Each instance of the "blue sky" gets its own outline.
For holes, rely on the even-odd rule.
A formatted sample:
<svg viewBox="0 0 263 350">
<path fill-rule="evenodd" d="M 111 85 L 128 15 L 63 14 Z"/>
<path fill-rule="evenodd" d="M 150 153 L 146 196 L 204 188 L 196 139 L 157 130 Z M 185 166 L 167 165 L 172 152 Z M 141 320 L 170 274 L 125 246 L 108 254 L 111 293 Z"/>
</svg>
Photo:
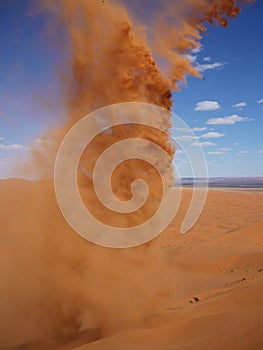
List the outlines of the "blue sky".
<svg viewBox="0 0 263 350">
<path fill-rule="evenodd" d="M 183 119 L 194 131 L 202 145 L 207 158 L 210 176 L 263 176 L 263 31 L 262 27 L 263 9 L 263 1 L 258 0 L 253 6 L 246 6 L 236 20 L 230 20 L 228 28 L 209 27 L 201 42 L 201 50 L 191 53 L 190 58 L 206 79 L 188 77 L 187 85 L 173 95 L 174 104 L 173 112 Z M 60 98 L 57 67 L 62 59 L 44 29 L 45 16 L 35 16 L 30 9 L 30 0 L 8 0 L 0 2 L 0 70 L 1 74 L 0 87 L 0 178 L 21 176 L 11 167 L 15 159 L 26 157 L 29 144 L 38 139 L 44 131 L 54 125 L 54 119 L 58 124 L 63 118 L 63 112 L 58 102 Z M 190 176 L 189 163 L 179 151 L 174 160 L 182 176 Z M 176 137 L 176 129 L 172 133 Z"/>
<path fill-rule="evenodd" d="M 191 59 L 195 61 L 197 66 L 204 76 L 204 80 L 188 77 L 187 86 L 181 92 L 174 94 L 174 112 L 188 123 L 191 128 L 205 128 L 195 132 L 201 142 L 211 142 L 203 145 L 207 158 L 210 176 L 263 176 L 263 38 L 263 29 L 262 25 L 263 11 L 263 1 L 257 1 L 253 6 L 245 7 L 236 20 L 230 20 L 228 28 L 209 27 L 201 42 L 202 46 L 200 52 L 194 54 Z M 183 175 L 190 175 L 189 166 L 184 156 L 179 154 L 175 158 L 175 162 Z"/>
</svg>

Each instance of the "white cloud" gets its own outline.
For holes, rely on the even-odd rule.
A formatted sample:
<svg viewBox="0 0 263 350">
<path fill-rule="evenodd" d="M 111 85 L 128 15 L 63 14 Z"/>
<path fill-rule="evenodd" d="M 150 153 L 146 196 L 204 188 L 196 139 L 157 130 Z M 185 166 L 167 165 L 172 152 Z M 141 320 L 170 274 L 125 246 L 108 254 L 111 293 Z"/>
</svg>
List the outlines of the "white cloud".
<svg viewBox="0 0 263 350">
<path fill-rule="evenodd" d="M 263 98 L 261 100 L 260 98 L 257 102 L 257 103 L 261 104 L 259 103 L 263 103 Z"/>
<path fill-rule="evenodd" d="M 175 154 L 176 155 L 180 154 L 184 154 L 183 150 L 179 149 L 176 149 Z"/>
<path fill-rule="evenodd" d="M 191 50 L 191 51 L 193 54 L 197 54 L 201 52 L 203 50 L 203 46 L 201 45 L 199 45 L 199 46 Z"/>
<path fill-rule="evenodd" d="M 241 102 L 237 103 L 233 105 L 232 106 L 232 107 L 237 108 L 243 108 L 247 106 L 247 103 L 245 102 Z"/>
<path fill-rule="evenodd" d="M 176 142 L 177 140 L 181 141 L 179 140 L 184 141 L 189 141 L 199 139 L 199 137 L 190 135 L 184 135 L 176 137 L 172 137 Z"/>
<path fill-rule="evenodd" d="M 212 70 L 221 68 L 227 64 L 223 62 L 218 62 L 210 63 L 211 61 L 211 57 L 207 56 L 203 58 L 203 61 L 206 63 L 201 63 L 197 62 L 197 59 L 198 55 L 203 49 L 202 45 L 200 45 L 200 46 L 196 48 L 191 50 L 190 54 L 188 54 L 184 55 L 184 57 L 194 64 L 195 69 L 199 72 L 202 73 L 208 70 Z"/>
<path fill-rule="evenodd" d="M 192 128 L 192 131 L 195 132 L 199 131 L 203 131 L 207 130 L 207 127 L 196 127 Z"/>
<path fill-rule="evenodd" d="M 226 65 L 226 63 L 220 62 L 215 62 L 213 63 L 209 63 L 203 64 L 197 63 L 197 65 L 195 67 L 198 71 L 202 73 L 203 72 L 208 71 L 206 70 L 211 70 L 215 69 L 220 68 Z"/>
<path fill-rule="evenodd" d="M 192 130 L 185 128 L 173 127 L 169 129 L 171 130 L 182 131 L 189 132 Z"/>
<path fill-rule="evenodd" d="M 192 63 L 193 63 L 197 60 L 197 56 L 189 54 L 187 54 L 183 56 Z"/>
<path fill-rule="evenodd" d="M 263 153 L 263 148 L 262 150 L 258 150 L 257 153 Z"/>
<path fill-rule="evenodd" d="M 234 145 L 234 146 L 238 146 L 239 144 L 239 142 L 235 142 Z"/>
<path fill-rule="evenodd" d="M 201 135 L 201 138 L 206 138 L 204 139 L 213 138 L 217 138 L 222 137 L 226 134 L 225 133 L 211 132 Z"/>
<path fill-rule="evenodd" d="M 195 111 L 211 111 L 219 109 L 220 107 L 219 103 L 216 101 L 212 101 L 204 100 L 206 101 L 201 101 L 196 104 Z"/>
<path fill-rule="evenodd" d="M 248 154 L 248 151 L 241 151 L 236 155 L 238 156 L 242 156 Z"/>
<path fill-rule="evenodd" d="M 211 146 L 215 146 L 216 144 L 212 142 L 208 141 L 203 141 L 205 142 L 196 142 L 192 144 L 195 146 L 199 146 L 204 147 Z"/>
<path fill-rule="evenodd" d="M 45 149 L 54 145 L 55 145 L 55 142 L 51 140 L 42 138 L 40 139 L 38 139 L 34 141 L 33 146 L 41 150 L 41 149 Z"/>
<path fill-rule="evenodd" d="M 208 154 L 213 155 L 221 155 L 226 154 L 224 152 L 220 151 L 210 151 L 212 152 L 207 152 Z"/>
<path fill-rule="evenodd" d="M 26 150 L 27 148 L 25 146 L 17 144 L 0 144 L 0 151 L 18 150 L 20 151 L 22 150 Z"/>
<path fill-rule="evenodd" d="M 3 141 L 4 139 L 4 137 L 0 137 L 0 141 Z"/>
<path fill-rule="evenodd" d="M 227 148 L 223 147 L 218 149 L 220 150 L 218 151 L 227 152 L 231 150 L 231 148 Z"/>
<path fill-rule="evenodd" d="M 219 118 L 212 118 L 208 119 L 207 124 L 208 125 L 231 125 L 236 123 L 237 122 L 249 121 L 254 120 L 247 117 L 243 117 L 239 116 L 236 114 L 233 115 Z"/>
</svg>

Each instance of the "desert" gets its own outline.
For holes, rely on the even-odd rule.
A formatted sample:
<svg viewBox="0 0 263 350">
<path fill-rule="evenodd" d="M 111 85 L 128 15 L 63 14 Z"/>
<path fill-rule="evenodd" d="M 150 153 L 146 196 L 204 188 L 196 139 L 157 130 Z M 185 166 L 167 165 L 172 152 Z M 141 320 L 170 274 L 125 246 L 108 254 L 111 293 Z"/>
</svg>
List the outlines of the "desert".
<svg viewBox="0 0 263 350">
<path fill-rule="evenodd" d="M 69 228 L 60 212 L 55 199 L 52 181 L 39 181 L 33 182 L 17 179 L 10 179 L 1 181 L 1 292 L 1 349 L 202 349 L 259 349 L 263 346 L 262 329 L 262 287 L 262 265 L 263 195 L 257 192 L 239 192 L 209 191 L 204 211 L 195 226 L 186 234 L 180 234 L 179 228 L 191 197 L 192 189 L 184 189 L 182 205 L 173 223 L 157 238 L 143 246 L 127 249 L 109 249 L 97 246 L 86 241 Z"/>
<path fill-rule="evenodd" d="M 262 129 L 263 94 L 263 73 L 262 26 L 263 2 L 259 0 L 55 0 L 0 0 L 0 224 L 0 350 L 263 350 L 263 155 Z"/>
</svg>

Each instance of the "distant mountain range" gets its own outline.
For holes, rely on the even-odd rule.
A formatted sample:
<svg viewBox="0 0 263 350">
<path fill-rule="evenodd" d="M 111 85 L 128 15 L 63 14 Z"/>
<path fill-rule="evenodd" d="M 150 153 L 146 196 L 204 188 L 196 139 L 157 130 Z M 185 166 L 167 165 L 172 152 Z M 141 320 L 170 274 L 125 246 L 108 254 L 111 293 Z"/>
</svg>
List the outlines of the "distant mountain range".
<svg viewBox="0 0 263 350">
<path fill-rule="evenodd" d="M 263 188 L 263 177 L 212 177 L 214 178 L 209 178 L 208 181 L 209 187 L 216 187 L 237 188 Z M 193 185 L 194 179 L 195 178 L 182 178 L 181 181 L 181 185 L 184 187 L 189 187 Z M 196 184 L 202 186 L 204 185 L 204 179 L 198 178 L 194 180 Z"/>
</svg>

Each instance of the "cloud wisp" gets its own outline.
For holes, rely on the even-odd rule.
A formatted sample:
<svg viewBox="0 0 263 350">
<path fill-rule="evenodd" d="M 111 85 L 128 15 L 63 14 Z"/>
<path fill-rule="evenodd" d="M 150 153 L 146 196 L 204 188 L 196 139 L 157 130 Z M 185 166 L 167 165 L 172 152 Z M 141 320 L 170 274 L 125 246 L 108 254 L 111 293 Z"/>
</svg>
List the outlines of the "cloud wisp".
<svg viewBox="0 0 263 350">
<path fill-rule="evenodd" d="M 237 153 L 237 157 L 238 155 L 240 157 L 245 155 L 249 153 L 248 151 L 239 151 L 241 152 Z"/>
<path fill-rule="evenodd" d="M 214 132 L 211 132 L 201 135 L 201 138 L 205 139 L 216 138 L 217 138 L 225 136 L 225 133 Z"/>
<path fill-rule="evenodd" d="M 237 103 L 231 106 L 235 108 L 241 109 L 245 108 L 247 105 L 247 103 L 245 102 L 240 102 L 238 103 Z"/>
<path fill-rule="evenodd" d="M 193 132 L 203 131 L 207 130 L 207 127 L 195 127 L 193 128 L 192 129 Z"/>
<path fill-rule="evenodd" d="M 203 141 L 205 142 L 194 142 L 193 145 L 196 146 L 206 147 L 211 146 L 215 146 L 216 144 L 212 142 L 208 141 Z"/>
<path fill-rule="evenodd" d="M 184 55 L 184 57 L 190 61 L 194 66 L 194 67 L 199 73 L 203 73 L 208 70 L 212 70 L 219 69 L 223 68 L 227 63 L 223 62 L 215 62 L 211 63 L 211 57 L 207 56 L 203 58 L 203 61 L 204 63 L 197 62 L 198 54 L 202 51 L 203 47 L 201 46 L 198 47 L 194 49 L 190 51 L 192 52 L 189 54 Z"/>
<path fill-rule="evenodd" d="M 231 150 L 231 148 L 223 147 L 222 147 L 218 149 L 220 150 L 218 151 L 227 152 Z"/>
<path fill-rule="evenodd" d="M 203 64 L 197 63 L 195 67 L 200 73 L 202 73 L 208 70 L 211 70 L 223 68 L 226 64 L 227 63 L 221 62 L 215 62 L 213 63 L 205 63 Z"/>
<path fill-rule="evenodd" d="M 23 145 L 19 144 L 0 144 L 0 151 L 23 151 L 27 150 L 27 147 Z"/>
<path fill-rule="evenodd" d="M 226 152 L 218 151 L 211 151 L 207 152 L 207 154 L 212 155 L 224 155 L 225 153 Z"/>
</svg>

